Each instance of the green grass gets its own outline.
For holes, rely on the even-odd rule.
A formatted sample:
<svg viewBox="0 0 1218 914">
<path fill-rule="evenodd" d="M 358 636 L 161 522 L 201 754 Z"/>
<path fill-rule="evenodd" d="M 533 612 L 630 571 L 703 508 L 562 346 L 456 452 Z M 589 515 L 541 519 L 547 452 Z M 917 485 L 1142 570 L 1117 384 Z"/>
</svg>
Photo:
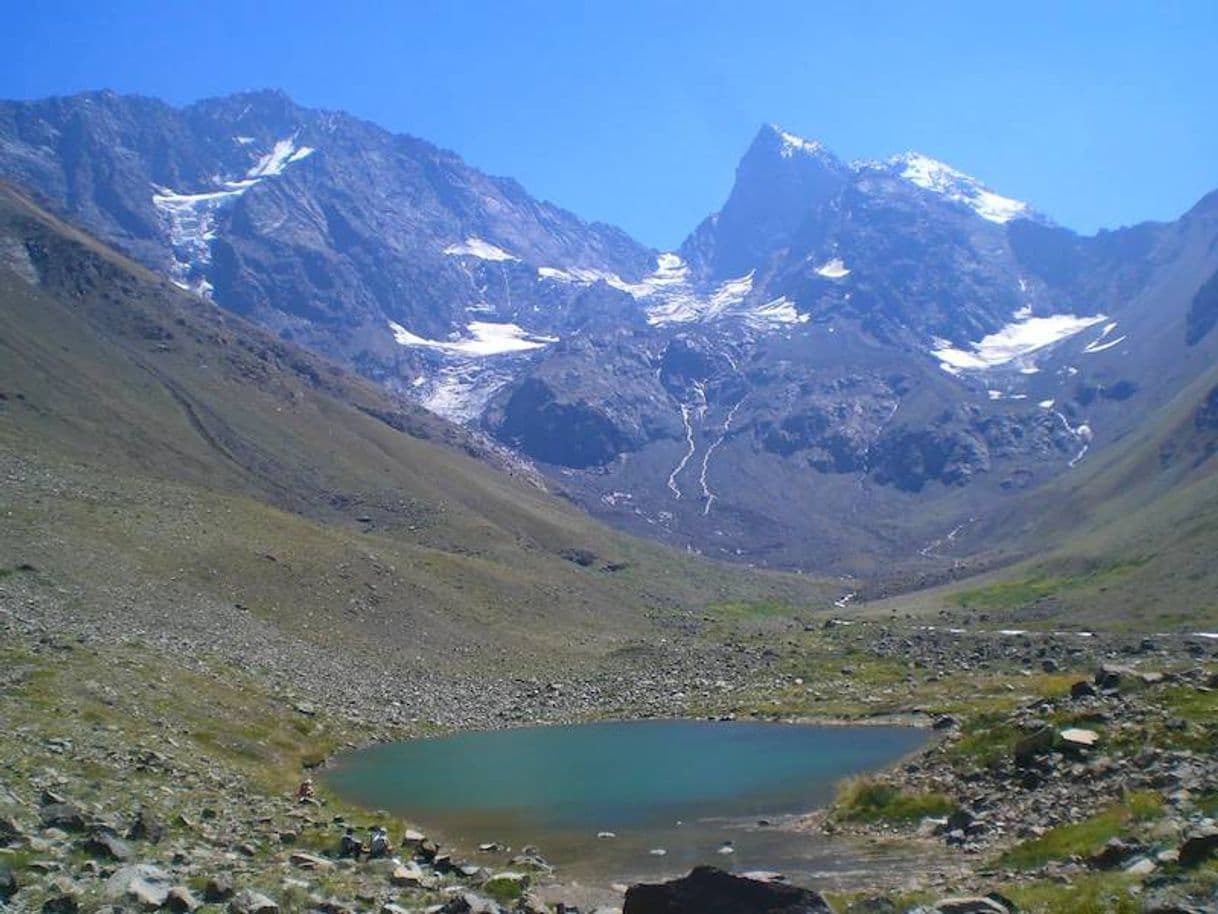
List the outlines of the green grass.
<svg viewBox="0 0 1218 914">
<path fill-rule="evenodd" d="M 787 602 L 768 600 L 758 600 L 756 601 L 729 601 L 710 604 L 707 608 L 707 614 L 719 621 L 735 621 L 755 619 L 794 618 L 800 613 L 797 607 Z"/>
<path fill-rule="evenodd" d="M 1120 874 L 1100 874 L 1077 877 L 1067 884 L 1045 881 L 1003 887 L 1003 894 L 1010 898 L 1024 914 L 1140 914 L 1143 908 L 1139 897 L 1128 892 L 1133 881 Z"/>
<path fill-rule="evenodd" d="M 1107 840 L 1125 834 L 1136 825 L 1154 820 L 1162 815 L 1163 799 L 1156 793 L 1148 791 L 1129 794 L 1122 802 L 1100 812 L 1086 820 L 1054 828 L 1042 836 L 1022 843 L 1007 851 L 1000 859 L 1001 865 L 1016 869 L 1036 869 L 1052 861 L 1062 861 L 1076 856 L 1086 857 L 1100 850 Z"/>
<path fill-rule="evenodd" d="M 942 817 L 954 812 L 957 807 L 950 797 L 936 793 L 916 793 L 905 791 L 894 785 L 872 777 L 864 776 L 847 780 L 840 789 L 834 804 L 834 815 L 844 821 L 901 824 L 916 822 L 927 817 Z"/>
<path fill-rule="evenodd" d="M 1078 574 L 1059 576 L 1036 575 L 1017 580 L 1003 581 L 983 587 L 958 592 L 952 596 L 953 603 L 962 608 L 975 610 L 1001 612 L 1020 609 L 1049 596 L 1057 596 L 1070 591 L 1106 585 L 1134 571 L 1147 563 L 1150 558 L 1138 558 L 1101 564 Z"/>
</svg>

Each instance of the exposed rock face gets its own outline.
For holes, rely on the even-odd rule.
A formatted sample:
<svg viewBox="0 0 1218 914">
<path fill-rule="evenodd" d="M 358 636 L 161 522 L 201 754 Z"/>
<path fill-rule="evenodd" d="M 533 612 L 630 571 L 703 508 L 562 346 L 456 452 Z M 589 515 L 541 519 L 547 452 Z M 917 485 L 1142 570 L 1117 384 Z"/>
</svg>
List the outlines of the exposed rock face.
<svg viewBox="0 0 1218 914">
<path fill-rule="evenodd" d="M 818 892 L 779 883 L 764 882 L 733 875 L 713 867 L 699 866 L 680 879 L 660 884 L 639 884 L 631 886 L 626 893 L 623 914 L 761 914 L 831 914 L 831 908 Z"/>
</svg>

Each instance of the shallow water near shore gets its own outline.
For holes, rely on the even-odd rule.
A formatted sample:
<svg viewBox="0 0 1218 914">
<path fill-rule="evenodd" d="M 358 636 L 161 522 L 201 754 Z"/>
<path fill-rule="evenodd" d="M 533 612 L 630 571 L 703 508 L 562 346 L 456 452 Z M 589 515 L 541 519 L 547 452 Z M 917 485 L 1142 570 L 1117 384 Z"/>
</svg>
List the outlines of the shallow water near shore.
<svg viewBox="0 0 1218 914">
<path fill-rule="evenodd" d="M 792 818 L 826 804 L 841 778 L 889 765 L 927 742 L 927 733 L 912 728 L 823 726 L 681 720 L 650 720 L 477 732 L 370 747 L 340 757 L 326 774 L 326 782 L 344 798 L 371 809 L 384 809 L 419 823 L 441 841 L 482 862 L 495 863 L 472 853 L 480 843 L 495 841 L 518 850 L 529 843 L 561 869 L 562 877 L 607 882 L 654 878 L 681 873 L 702 862 L 738 871 L 776 870 L 795 877 L 823 876 L 876 865 L 863 854 L 844 851 L 840 843 L 788 828 Z"/>
</svg>

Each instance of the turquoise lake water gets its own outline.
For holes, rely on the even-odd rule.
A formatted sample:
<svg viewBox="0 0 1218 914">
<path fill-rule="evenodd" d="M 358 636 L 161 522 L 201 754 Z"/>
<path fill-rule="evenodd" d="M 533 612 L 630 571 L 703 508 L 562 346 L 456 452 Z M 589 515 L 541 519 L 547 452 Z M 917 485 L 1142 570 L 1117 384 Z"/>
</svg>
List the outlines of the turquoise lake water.
<svg viewBox="0 0 1218 914">
<path fill-rule="evenodd" d="M 371 809 L 384 809 L 420 824 L 431 834 L 467 853 L 483 842 L 535 845 L 564 871 L 603 878 L 624 879 L 681 871 L 696 863 L 709 862 L 734 870 L 765 869 L 808 872 L 848 863 L 821 839 L 781 827 L 792 817 L 825 804 L 842 777 L 885 766 L 923 745 L 928 736 L 916 729 L 891 727 L 824 727 L 747 722 L 652 720 L 479 732 L 375 746 L 340 757 L 325 776 L 340 796 Z M 729 841 L 732 854 L 721 853 Z"/>
</svg>

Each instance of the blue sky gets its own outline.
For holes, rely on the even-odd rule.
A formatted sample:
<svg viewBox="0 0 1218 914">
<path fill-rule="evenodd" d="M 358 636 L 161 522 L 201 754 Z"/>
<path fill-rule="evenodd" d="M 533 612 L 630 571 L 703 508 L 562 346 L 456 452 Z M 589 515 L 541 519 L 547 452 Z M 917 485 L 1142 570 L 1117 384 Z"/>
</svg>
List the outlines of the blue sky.
<svg viewBox="0 0 1218 914">
<path fill-rule="evenodd" d="M 1218 2 L 1088 3 L 660 2 L 506 2 L 143 2 L 58 2 L 11 4 L 0 44 L 0 97 L 29 98 L 100 88 L 158 96 L 176 104 L 242 89 L 280 87 L 304 105 L 342 109 L 453 149 L 482 170 L 517 178 L 532 192 L 590 218 L 614 223 L 656 247 L 672 247 L 727 196 L 736 163 L 762 121 L 823 141 L 845 158 L 880 157 L 912 148 L 936 156 L 1081 231 L 1177 216 L 1218 184 Z"/>
</svg>

